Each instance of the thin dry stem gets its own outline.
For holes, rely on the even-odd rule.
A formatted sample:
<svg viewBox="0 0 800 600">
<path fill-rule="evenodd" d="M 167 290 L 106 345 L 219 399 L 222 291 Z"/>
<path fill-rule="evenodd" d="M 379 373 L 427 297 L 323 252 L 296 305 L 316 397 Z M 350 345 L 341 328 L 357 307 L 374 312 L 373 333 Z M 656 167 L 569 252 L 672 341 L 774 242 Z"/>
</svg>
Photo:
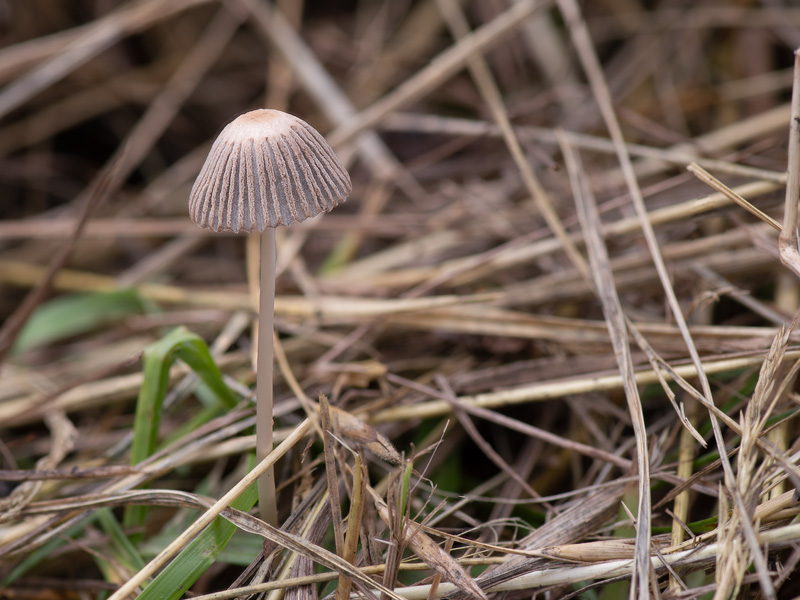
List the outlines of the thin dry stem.
<svg viewBox="0 0 800 600">
<path fill-rule="evenodd" d="M 336 586 L 338 598 L 567 595 L 588 585 L 604 598 L 632 580 L 632 596 L 786 595 L 798 562 L 799 454 L 793 445 L 800 334 L 789 325 L 798 307 L 798 72 L 788 68 L 800 14 L 774 2 L 766 8 L 626 3 L 539 2 L 376 1 L 344 4 L 133 0 L 119 9 L 79 0 L 52 4 L 44 22 L 31 3 L 15 3 L 13 28 L 0 13 L 5 45 L 0 52 L 0 189 L 0 313 L 4 335 L 31 316 L 3 366 L 0 393 L 0 479 L 9 481 L 0 537 L 0 576 L 12 594 L 43 594 L 55 585 L 84 593 L 134 576 L 91 523 L 100 508 L 147 507 L 144 538 L 184 513 L 198 516 L 220 497 L 243 476 L 251 454 L 291 439 L 292 450 L 281 461 L 281 530 L 229 507 L 213 510 L 237 529 L 236 549 L 269 552 L 238 572 L 233 589 L 220 592 L 235 569 L 223 552 L 190 593 L 216 600 L 266 592 L 268 600 L 313 600 Z M 330 132 L 352 176 L 353 198 L 336 213 L 275 232 L 281 256 L 275 267 L 274 326 L 252 334 L 254 242 L 229 234 L 213 238 L 186 219 L 186 200 L 220 125 L 266 101 Z M 240 406 L 223 410 L 181 360 L 163 375 L 159 451 L 135 468 L 125 467 L 136 395 L 152 382 L 142 371 L 142 351 L 179 324 L 201 336 Z M 269 369 L 250 364 L 259 344 L 275 354 L 273 442 L 254 434 L 253 392 Z M 242 170 L 220 186 L 232 195 L 250 176 Z M 21 581 L 13 579 L 31 555 L 43 558 Z M 674 533 L 647 537 L 647 530 L 670 519 Z M 408 568 L 430 585 L 403 586 Z M 349 496 L 350 514 L 331 533 L 331 507 L 339 522 Z M 706 461 L 711 435 L 722 458 Z M 294 178 L 302 205 L 309 181 Z M 364 489 L 388 514 L 364 502 Z M 470 567 L 486 567 L 472 581 Z"/>
<path fill-rule="evenodd" d="M 782 231 L 782 225 L 775 220 L 753 205 L 740 195 L 736 193 L 723 183 L 714 177 L 704 169 L 695 163 L 692 163 L 686 168 L 699 179 L 715 189 L 746 210 L 768 224 L 778 232 Z"/>
<path fill-rule="evenodd" d="M 151 576 L 166 565 L 183 547 L 229 506 L 231 502 L 262 476 L 266 472 L 273 467 L 276 462 L 307 433 L 311 426 L 310 422 L 306 420 L 292 432 L 290 436 L 280 444 L 229 491 L 209 507 L 190 527 L 185 530 L 141 570 L 112 594 L 109 600 L 122 600 L 132 593 Z"/>
<path fill-rule="evenodd" d="M 638 479 L 638 508 L 635 522 L 636 530 L 635 554 L 636 566 L 631 586 L 631 595 L 646 599 L 650 585 L 650 572 L 645 563 L 650 554 L 651 527 L 650 462 L 647 434 L 641 402 L 635 379 L 635 372 L 627 330 L 627 321 L 616 291 L 607 250 L 599 233 L 600 218 L 597 210 L 596 201 L 586 178 L 582 176 L 583 170 L 580 158 L 564 140 L 562 148 L 573 185 L 573 192 L 594 278 L 595 289 L 600 299 L 620 372 L 635 435 Z"/>
<path fill-rule="evenodd" d="M 798 234 L 798 207 L 800 203 L 800 50 L 795 52 L 793 88 L 790 117 L 787 178 L 783 226 L 779 240 L 779 254 L 782 263 L 792 270 L 800 278 L 800 234 Z"/>
</svg>

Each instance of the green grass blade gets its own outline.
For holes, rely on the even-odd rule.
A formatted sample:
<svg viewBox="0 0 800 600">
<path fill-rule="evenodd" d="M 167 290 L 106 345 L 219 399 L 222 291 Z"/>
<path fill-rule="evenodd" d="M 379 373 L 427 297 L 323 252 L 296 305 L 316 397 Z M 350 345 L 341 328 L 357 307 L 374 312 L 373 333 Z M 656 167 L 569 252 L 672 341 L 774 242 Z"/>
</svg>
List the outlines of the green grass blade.
<svg viewBox="0 0 800 600">
<path fill-rule="evenodd" d="M 204 341 L 198 336 L 184 327 L 178 327 L 159 340 L 148 346 L 143 353 L 143 364 L 144 378 L 137 402 L 131 451 L 130 464 L 135 465 L 147 458 L 154 452 L 156 447 L 164 399 L 168 390 L 170 369 L 177 358 L 186 363 L 217 396 L 225 407 L 231 408 L 237 404 L 237 398 L 227 386 Z M 124 524 L 126 528 L 143 526 L 145 521 L 145 507 L 129 507 L 125 512 Z M 133 539 L 142 539 L 138 533 Z"/>
<path fill-rule="evenodd" d="M 168 565 L 163 569 L 143 591 L 137 600 L 178 600 L 216 560 L 236 531 L 236 527 L 222 517 L 218 517 L 202 532 Z M 257 502 L 257 491 L 255 483 L 232 503 L 233 507 L 243 511 L 249 511 Z"/>
<path fill-rule="evenodd" d="M 145 561 L 133 545 L 125 534 L 121 525 L 110 508 L 102 508 L 97 511 L 96 516 L 99 524 L 103 530 L 109 537 L 114 554 L 114 560 L 118 562 L 132 572 L 140 570 L 146 565 Z"/>
<path fill-rule="evenodd" d="M 205 343 L 200 337 L 183 327 L 179 327 L 169 333 L 162 339 L 148 346 L 143 352 L 144 378 L 137 403 L 131 454 L 131 464 L 137 464 L 152 454 L 156 445 L 163 401 L 167 391 L 170 370 L 176 358 L 181 360 L 191 367 L 200 378 L 220 399 L 226 407 L 233 408 L 237 403 L 237 398 L 226 384 Z"/>
<path fill-rule="evenodd" d="M 176 348 L 176 354 L 178 358 L 189 366 L 200 378 L 219 398 L 227 408 L 233 408 L 238 402 L 237 398 L 226 384 L 205 342 L 198 336 L 185 329 L 182 341 Z"/>
<path fill-rule="evenodd" d="M 9 586 L 15 581 L 37 567 L 47 562 L 50 558 L 51 554 L 55 553 L 58 549 L 68 544 L 70 540 L 77 538 L 84 530 L 88 526 L 94 522 L 96 518 L 96 513 L 92 513 L 85 519 L 71 526 L 58 537 L 52 539 L 34 550 L 26 556 L 7 573 L 0 581 L 0 590 Z"/>
<path fill-rule="evenodd" d="M 411 483 L 411 476 L 413 472 L 413 461 L 409 459 L 406 463 L 403 473 L 402 484 L 400 498 L 400 514 L 404 519 L 406 516 L 406 509 L 408 505 Z"/>
<path fill-rule="evenodd" d="M 116 291 L 74 294 L 56 298 L 40 305 L 24 327 L 13 347 L 13 354 L 21 354 L 33 348 L 62 340 L 74 336 L 90 332 L 134 314 L 143 313 L 143 303 L 137 294 L 129 289 Z"/>
</svg>

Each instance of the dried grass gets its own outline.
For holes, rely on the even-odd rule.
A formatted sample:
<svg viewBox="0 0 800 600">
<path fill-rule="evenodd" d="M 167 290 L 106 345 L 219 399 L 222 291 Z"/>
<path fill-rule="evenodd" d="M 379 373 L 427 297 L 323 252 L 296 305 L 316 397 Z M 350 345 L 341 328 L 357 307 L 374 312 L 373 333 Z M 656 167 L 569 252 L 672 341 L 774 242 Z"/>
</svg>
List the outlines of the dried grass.
<svg viewBox="0 0 800 600">
<path fill-rule="evenodd" d="M 230 547 L 187 584 L 196 597 L 344 598 L 525 597 L 796 597 L 800 536 L 797 402 L 800 155 L 800 65 L 797 10 L 779 2 L 734 7 L 703 2 L 653 9 L 646 3 L 509 0 L 334 3 L 193 0 L 65 3 L 13 4 L 0 51 L 0 361 L 0 580 L 11 596 L 112 593 L 112 599 L 128 597 L 169 564 L 220 516 L 236 530 Z M 242 236 L 211 236 L 188 222 L 188 192 L 215 135 L 234 116 L 265 104 L 295 113 L 324 133 L 352 174 L 354 195 L 334 213 L 277 233 L 276 448 L 259 466 L 246 466 L 253 449 L 253 258 Z M 146 348 L 178 324 L 200 334 L 240 405 L 222 412 L 203 382 L 208 375 L 181 363 L 164 372 L 165 397 L 156 453 L 138 465 L 127 464 L 137 396 L 148 384 Z M 280 529 L 230 505 L 260 473 L 274 465 L 279 489 Z M 147 506 L 143 532 L 126 516 Z"/>
</svg>

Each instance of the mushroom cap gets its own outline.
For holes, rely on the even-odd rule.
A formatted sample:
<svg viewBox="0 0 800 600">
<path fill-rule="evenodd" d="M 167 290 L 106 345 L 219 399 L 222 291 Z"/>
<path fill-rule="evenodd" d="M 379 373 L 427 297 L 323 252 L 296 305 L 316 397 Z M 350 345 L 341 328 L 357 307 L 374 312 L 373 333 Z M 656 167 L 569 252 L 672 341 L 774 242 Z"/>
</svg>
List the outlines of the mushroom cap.
<svg viewBox="0 0 800 600">
<path fill-rule="evenodd" d="M 189 203 L 190 216 L 198 226 L 216 231 L 262 231 L 267 227 L 292 224 L 331 210 L 346 199 L 352 189 L 349 175 L 323 137 L 307 123 L 292 115 L 272 109 L 259 109 L 240 115 L 225 127 L 215 141 L 191 191 Z"/>
</svg>

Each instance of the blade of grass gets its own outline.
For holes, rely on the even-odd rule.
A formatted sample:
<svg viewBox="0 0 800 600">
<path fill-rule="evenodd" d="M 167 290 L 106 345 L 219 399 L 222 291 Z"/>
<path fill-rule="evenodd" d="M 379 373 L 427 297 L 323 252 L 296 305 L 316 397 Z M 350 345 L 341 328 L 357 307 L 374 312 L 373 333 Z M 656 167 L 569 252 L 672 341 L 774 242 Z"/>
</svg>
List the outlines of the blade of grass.
<svg viewBox="0 0 800 600">
<path fill-rule="evenodd" d="M 311 426 L 310 422 L 307 420 L 296 427 L 294 431 L 248 474 L 229 491 L 211 506 L 189 527 L 133 577 L 121 587 L 111 596 L 111 600 L 120 600 L 126 598 L 152 575 L 175 556 L 196 536 L 204 529 L 240 495 L 252 485 L 263 472 L 270 468 L 292 447 L 307 433 Z"/>
<path fill-rule="evenodd" d="M 40 565 L 46 564 L 52 555 L 56 553 L 61 548 L 71 542 L 72 539 L 76 538 L 84 531 L 86 527 L 94 523 L 96 516 L 93 514 L 86 519 L 79 523 L 65 529 L 60 536 L 47 542 L 45 544 L 29 553 L 0 580 L 0 588 L 4 589 L 7 588 L 17 580 Z"/>
<path fill-rule="evenodd" d="M 102 508 L 96 512 L 98 523 L 106 534 L 108 535 L 111 541 L 115 559 L 131 572 L 134 572 L 144 567 L 145 562 L 140 553 L 125 534 L 121 525 L 110 508 Z"/>
<path fill-rule="evenodd" d="M 341 505 L 334 447 L 334 435 L 332 428 L 328 401 L 326 396 L 319 394 L 319 405 L 320 425 L 324 433 L 323 441 L 324 449 L 325 470 L 328 483 L 328 491 L 334 532 L 335 548 L 338 555 L 343 557 L 344 543 L 344 531 L 341 513 Z"/>
<path fill-rule="evenodd" d="M 66 338 L 90 332 L 133 314 L 140 314 L 143 310 L 143 304 L 137 293 L 131 290 L 75 294 L 53 299 L 40 305 L 25 325 L 13 347 L 12 353 L 17 355 L 36 347 L 60 341 Z"/>
<path fill-rule="evenodd" d="M 367 479 L 366 465 L 363 461 L 360 453 L 355 453 L 355 463 L 353 469 L 353 490 L 344 543 L 342 557 L 351 564 L 355 563 L 357 548 L 364 510 Z M 349 577 L 341 576 L 336 591 L 336 600 L 345 600 L 349 598 L 352 585 L 352 581 Z"/>
<path fill-rule="evenodd" d="M 785 198 L 784 221 L 778 243 L 780 261 L 800 278 L 800 235 L 798 231 L 798 203 L 800 199 L 800 51 L 795 51 L 793 87 L 788 152 L 788 175 Z"/>
<path fill-rule="evenodd" d="M 648 563 L 651 539 L 650 524 L 652 502 L 650 492 L 650 456 L 641 399 L 635 379 L 635 369 L 626 318 L 616 287 L 607 248 L 599 232 L 600 217 L 593 192 L 586 177 L 582 175 L 585 171 L 579 154 L 573 150 L 567 141 L 563 140 L 562 151 L 570 177 L 577 212 L 586 243 L 587 252 L 593 275 L 596 294 L 601 303 L 621 376 L 635 437 L 638 477 L 637 515 L 634 521 L 636 528 L 636 566 L 630 586 L 630 595 L 645 600 L 650 586 L 650 567 Z"/>
<path fill-rule="evenodd" d="M 624 137 L 614 109 L 613 101 L 587 27 L 578 4 L 575 0 L 558 0 L 558 6 L 568 25 L 573 41 L 608 130 L 617 148 L 618 158 L 633 205 L 641 223 L 641 227 L 669 306 L 685 341 L 686 347 L 696 368 L 703 396 L 709 407 L 715 405 L 707 374 L 703 371 L 700 357 L 689 330 L 670 277 L 652 225 L 649 220 L 648 213 L 631 161 L 624 144 Z M 740 499 L 731 485 L 734 480 L 732 467 L 724 451 L 725 442 L 719 422 L 714 412 L 710 410 L 709 415 L 716 443 L 719 449 L 726 484 L 738 503 Z M 649 571 L 643 563 L 649 548 L 637 547 L 637 569 L 648 579 Z M 649 596 L 649 586 L 641 585 L 636 592 L 641 599 Z M 644 515 L 639 514 L 640 525 Z M 650 529 L 642 527 L 639 532 Z"/>
<path fill-rule="evenodd" d="M 182 597 L 204 572 L 213 565 L 238 528 L 223 517 L 218 517 L 206 528 L 172 561 L 160 572 L 138 597 L 141 600 L 176 600 Z M 247 513 L 255 504 L 257 499 L 256 486 L 252 485 L 231 503 L 232 507 Z"/>
<path fill-rule="evenodd" d="M 168 387 L 171 367 L 177 358 L 186 363 L 219 398 L 222 404 L 229 408 L 233 408 L 238 400 L 225 383 L 219 369 L 214 361 L 206 344 L 201 338 L 184 327 L 179 327 L 170 332 L 163 338 L 147 347 L 143 353 L 144 377 L 137 402 L 130 461 L 130 465 L 136 465 L 151 455 L 156 447 L 163 403 Z M 126 527 L 141 527 L 145 521 L 145 507 L 133 507 L 126 511 L 124 522 Z M 133 539 L 141 539 L 141 535 L 136 535 Z"/>
<path fill-rule="evenodd" d="M 412 521 L 405 513 L 410 505 L 411 475 L 413 471 L 413 462 L 408 460 L 404 468 L 396 501 L 398 510 L 404 512 L 394 513 L 386 502 L 373 490 L 369 488 L 375 502 L 378 513 L 383 521 L 392 528 L 392 542 L 399 547 L 407 546 L 424 562 L 443 576 L 446 580 L 454 583 L 461 592 L 473 598 L 486 600 L 486 596 L 482 589 L 464 568 L 438 545 L 423 529 L 423 525 Z M 392 493 L 388 498 L 392 501 Z M 393 518 L 396 514 L 400 519 Z"/>
<path fill-rule="evenodd" d="M 693 175 L 749 212 L 768 224 L 779 233 L 782 229 L 782 225 L 774 219 L 756 207 L 739 194 L 734 191 L 718 179 L 713 176 L 698 164 L 693 162 L 687 168 Z"/>
</svg>

